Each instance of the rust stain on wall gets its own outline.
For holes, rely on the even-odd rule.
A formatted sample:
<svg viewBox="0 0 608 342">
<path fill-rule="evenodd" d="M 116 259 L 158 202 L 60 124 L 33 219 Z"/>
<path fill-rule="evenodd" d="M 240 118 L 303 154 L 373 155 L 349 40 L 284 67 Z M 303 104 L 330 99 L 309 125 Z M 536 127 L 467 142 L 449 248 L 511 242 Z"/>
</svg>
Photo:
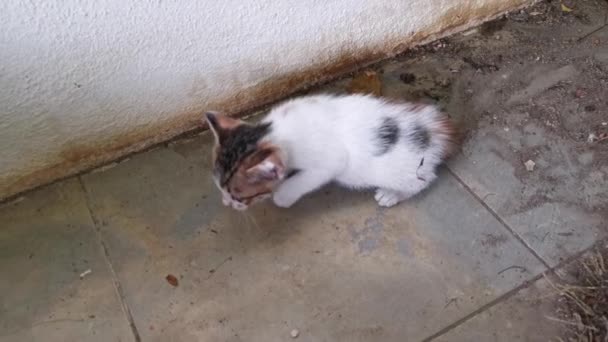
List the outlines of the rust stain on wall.
<svg viewBox="0 0 608 342">
<path fill-rule="evenodd" d="M 119 158 L 171 139 L 186 132 L 204 128 L 202 120 L 202 112 L 206 109 L 219 109 L 234 116 L 242 115 L 244 111 L 264 106 L 313 85 L 328 81 L 346 73 L 354 71 L 372 63 L 394 56 L 416 45 L 423 44 L 456 32 L 465 27 L 471 26 L 492 19 L 505 12 L 534 3 L 529 0 L 505 0 L 496 4 L 477 7 L 470 3 L 460 2 L 446 12 L 432 26 L 405 37 L 395 37 L 384 42 L 380 45 L 364 50 L 346 51 L 329 63 L 314 65 L 306 69 L 264 81 L 254 86 L 246 88 L 231 96 L 200 105 L 199 109 L 176 115 L 173 119 L 155 123 L 129 133 L 110 137 L 104 141 L 99 141 L 83 144 L 76 143 L 64 146 L 57 162 L 45 168 L 16 177 L 10 177 L 0 180 L 0 200 L 8 198 L 16 194 L 53 181 L 67 177 L 104 164 Z"/>
</svg>

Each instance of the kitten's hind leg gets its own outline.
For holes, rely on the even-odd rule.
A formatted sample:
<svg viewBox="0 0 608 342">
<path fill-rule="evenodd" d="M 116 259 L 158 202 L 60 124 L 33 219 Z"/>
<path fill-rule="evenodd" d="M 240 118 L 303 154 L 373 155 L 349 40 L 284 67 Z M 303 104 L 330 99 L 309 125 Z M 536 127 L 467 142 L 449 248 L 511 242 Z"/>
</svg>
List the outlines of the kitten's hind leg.
<svg viewBox="0 0 608 342">
<path fill-rule="evenodd" d="M 391 207 L 397 204 L 408 197 L 408 196 L 400 192 L 390 189 L 380 188 L 376 190 L 375 199 L 381 207 Z"/>
</svg>

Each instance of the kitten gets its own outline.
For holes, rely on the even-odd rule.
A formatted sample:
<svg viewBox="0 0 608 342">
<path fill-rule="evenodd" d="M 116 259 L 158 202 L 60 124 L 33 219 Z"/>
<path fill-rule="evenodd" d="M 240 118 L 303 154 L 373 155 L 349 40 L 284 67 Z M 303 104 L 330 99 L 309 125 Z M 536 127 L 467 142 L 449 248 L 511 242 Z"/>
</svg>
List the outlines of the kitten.
<svg viewBox="0 0 608 342">
<path fill-rule="evenodd" d="M 451 122 L 435 106 L 418 104 L 396 103 L 374 97 L 358 95 L 342 96 L 317 95 L 290 100 L 276 107 L 259 124 L 251 124 L 219 114 L 207 113 L 206 119 L 215 137 L 213 179 L 222 193 L 224 204 L 238 210 L 244 210 L 253 203 L 272 197 L 275 204 L 280 207 L 290 207 L 303 196 L 333 181 L 354 189 L 376 188 L 375 199 L 381 207 L 390 207 L 418 193 L 429 185 L 437 177 L 436 169 L 450 154 L 456 145 L 456 132 Z"/>
</svg>

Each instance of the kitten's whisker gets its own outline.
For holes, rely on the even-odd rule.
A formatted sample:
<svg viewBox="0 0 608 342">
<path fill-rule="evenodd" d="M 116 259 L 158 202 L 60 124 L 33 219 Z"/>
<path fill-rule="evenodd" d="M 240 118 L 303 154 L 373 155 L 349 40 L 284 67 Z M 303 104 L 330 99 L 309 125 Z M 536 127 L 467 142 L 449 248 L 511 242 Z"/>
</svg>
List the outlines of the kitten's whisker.
<svg viewBox="0 0 608 342">
<path fill-rule="evenodd" d="M 246 225 L 249 232 L 251 232 L 252 228 L 251 219 L 247 212 L 246 211 L 242 211 L 244 212 L 241 212 L 242 217 L 245 219 Z"/>
<path fill-rule="evenodd" d="M 250 214 L 246 214 L 246 216 L 248 216 L 251 220 L 251 221 L 258 230 L 258 231 L 261 230 L 261 229 L 255 218 L 255 216 Z"/>
</svg>

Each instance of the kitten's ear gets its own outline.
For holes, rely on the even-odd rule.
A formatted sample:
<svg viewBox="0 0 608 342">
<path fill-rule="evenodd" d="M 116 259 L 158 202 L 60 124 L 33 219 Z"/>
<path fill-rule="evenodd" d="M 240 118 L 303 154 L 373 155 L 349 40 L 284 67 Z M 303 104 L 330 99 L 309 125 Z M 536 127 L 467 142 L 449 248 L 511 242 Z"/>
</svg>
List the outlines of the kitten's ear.
<svg viewBox="0 0 608 342">
<path fill-rule="evenodd" d="M 240 121 L 229 117 L 225 115 L 214 112 L 206 112 L 205 115 L 205 119 L 209 127 L 213 133 L 215 137 L 217 142 L 221 142 L 228 135 L 229 131 L 237 126 L 241 123 Z"/>
<path fill-rule="evenodd" d="M 266 149 L 256 153 L 255 159 L 259 160 L 258 163 L 246 170 L 248 182 L 252 184 L 264 181 L 282 180 L 285 176 L 285 166 L 278 149 Z"/>
</svg>

